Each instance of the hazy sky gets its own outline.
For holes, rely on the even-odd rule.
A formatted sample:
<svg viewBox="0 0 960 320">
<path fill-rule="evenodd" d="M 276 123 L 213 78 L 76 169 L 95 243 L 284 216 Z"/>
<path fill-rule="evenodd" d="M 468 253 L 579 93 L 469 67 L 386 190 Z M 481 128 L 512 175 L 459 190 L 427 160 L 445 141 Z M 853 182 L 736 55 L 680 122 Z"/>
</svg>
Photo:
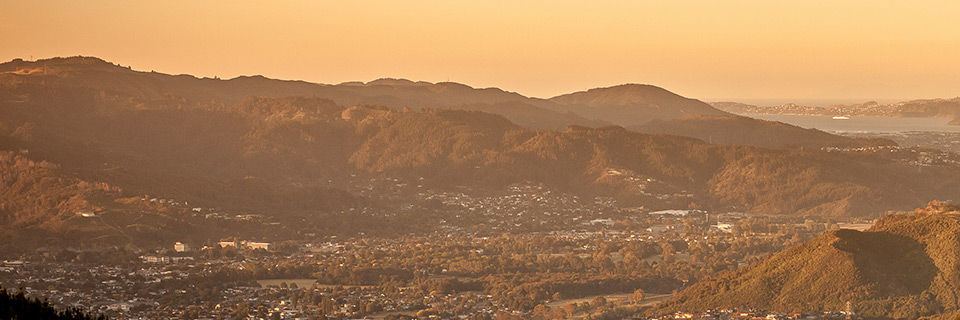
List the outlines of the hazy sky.
<svg viewBox="0 0 960 320">
<path fill-rule="evenodd" d="M 624 83 L 646 83 L 661 86 L 685 96 L 708 100 L 723 98 L 923 98 L 960 96 L 960 1 L 818 0 L 693 1 L 673 0 L 651 1 L 355 1 L 41 1 L 0 0 L 0 60 L 82 55 L 94 56 L 139 70 L 225 77 L 260 74 L 270 77 L 328 83 L 396 77 L 435 82 L 449 80 L 477 87 L 496 87 L 538 97 Z"/>
</svg>

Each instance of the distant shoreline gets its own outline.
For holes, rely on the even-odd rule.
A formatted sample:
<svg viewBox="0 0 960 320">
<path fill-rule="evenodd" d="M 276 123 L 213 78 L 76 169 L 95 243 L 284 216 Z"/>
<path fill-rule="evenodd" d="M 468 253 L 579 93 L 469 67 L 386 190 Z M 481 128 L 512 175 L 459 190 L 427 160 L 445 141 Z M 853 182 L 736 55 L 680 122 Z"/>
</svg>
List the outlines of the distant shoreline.
<svg viewBox="0 0 960 320">
<path fill-rule="evenodd" d="M 845 105 L 856 104 L 873 101 L 883 104 L 890 104 L 905 101 L 916 100 L 925 98 L 889 98 L 885 99 L 871 98 L 785 98 L 751 99 L 729 98 L 701 99 L 711 104 L 719 102 L 735 102 L 763 107 L 774 107 L 786 104 L 794 104 L 812 107 L 829 107 L 835 105 Z"/>
<path fill-rule="evenodd" d="M 941 117 L 899 117 L 877 116 L 851 116 L 846 120 L 835 120 L 829 115 L 799 115 L 777 114 L 765 114 L 747 115 L 743 115 L 763 120 L 783 122 L 805 128 L 810 128 L 830 132 L 871 132 L 875 133 L 886 132 L 960 132 L 960 126 L 948 124 L 952 119 Z"/>
</svg>

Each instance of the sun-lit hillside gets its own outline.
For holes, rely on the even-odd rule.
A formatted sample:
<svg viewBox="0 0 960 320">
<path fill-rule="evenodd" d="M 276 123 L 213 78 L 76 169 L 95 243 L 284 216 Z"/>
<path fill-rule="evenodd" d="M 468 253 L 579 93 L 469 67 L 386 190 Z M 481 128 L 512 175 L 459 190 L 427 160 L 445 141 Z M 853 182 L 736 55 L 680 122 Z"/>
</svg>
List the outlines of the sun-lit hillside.
<svg viewBox="0 0 960 320">
<path fill-rule="evenodd" d="M 828 232 L 811 241 L 774 255 L 760 263 L 693 286 L 660 307 L 661 311 L 682 310 L 693 311 L 730 306 L 791 312 L 810 312 L 818 310 L 844 310 L 847 302 L 851 302 L 857 314 L 870 318 L 909 319 L 954 312 L 960 308 L 957 261 L 960 257 L 960 246 L 957 237 L 960 226 L 960 206 L 932 202 L 928 207 L 916 210 L 913 214 L 887 216 L 865 232 L 844 229 Z"/>
</svg>

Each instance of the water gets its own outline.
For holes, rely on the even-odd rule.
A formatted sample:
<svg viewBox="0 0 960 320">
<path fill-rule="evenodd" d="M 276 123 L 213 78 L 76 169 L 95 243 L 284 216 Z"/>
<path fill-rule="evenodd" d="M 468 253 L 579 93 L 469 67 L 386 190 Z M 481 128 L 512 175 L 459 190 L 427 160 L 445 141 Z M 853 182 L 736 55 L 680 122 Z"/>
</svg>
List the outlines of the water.
<svg viewBox="0 0 960 320">
<path fill-rule="evenodd" d="M 890 104 L 898 102 L 911 100 L 904 98 L 900 99 L 892 98 L 881 99 L 875 98 L 838 98 L 834 99 L 824 98 L 777 98 L 755 99 L 731 98 L 702 99 L 704 101 L 733 101 L 753 105 L 764 107 L 773 107 L 789 103 L 793 103 L 798 105 L 816 107 L 829 107 L 835 105 L 847 105 L 858 104 L 870 101 L 875 101 L 881 104 Z"/>
<path fill-rule="evenodd" d="M 939 132 L 960 132 L 960 125 L 947 125 L 952 119 L 942 118 L 902 118 L 880 117 L 852 117 L 848 120 L 835 120 L 830 116 L 783 115 L 748 115 L 754 118 L 772 121 L 778 121 L 806 128 L 813 128 L 829 132 L 903 132 L 916 131 Z"/>
</svg>

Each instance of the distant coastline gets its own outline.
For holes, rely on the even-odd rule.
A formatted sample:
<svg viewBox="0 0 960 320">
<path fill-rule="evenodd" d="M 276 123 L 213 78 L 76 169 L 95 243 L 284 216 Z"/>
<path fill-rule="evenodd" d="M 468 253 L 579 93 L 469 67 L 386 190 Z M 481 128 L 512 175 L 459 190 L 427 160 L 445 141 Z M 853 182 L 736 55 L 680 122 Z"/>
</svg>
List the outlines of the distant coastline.
<svg viewBox="0 0 960 320">
<path fill-rule="evenodd" d="M 773 107 L 788 104 L 794 104 L 812 107 L 828 107 L 836 105 L 848 105 L 862 103 L 866 101 L 875 101 L 881 104 L 891 104 L 903 101 L 909 101 L 914 99 L 906 98 L 888 98 L 884 99 L 872 98 L 756 98 L 752 99 L 746 98 L 710 98 L 702 100 L 707 101 L 723 102 L 721 101 L 736 102 L 761 107 Z M 715 102 L 708 102 L 712 104 Z"/>
<path fill-rule="evenodd" d="M 903 101 L 891 103 L 876 101 L 869 101 L 851 104 L 834 104 L 827 106 L 820 106 L 802 103 L 787 103 L 771 106 L 764 106 L 740 102 L 727 101 L 709 103 L 715 108 L 731 113 L 750 116 L 757 115 L 788 115 L 811 116 L 846 117 L 878 117 L 901 118 L 943 118 L 952 119 L 960 117 L 960 97 L 949 99 L 926 99 Z"/>
<path fill-rule="evenodd" d="M 880 132 L 960 132 L 960 126 L 948 124 L 949 119 L 931 117 L 923 118 L 884 117 L 870 116 L 857 116 L 842 120 L 835 120 L 832 116 L 810 115 L 800 115 L 782 114 L 780 115 L 749 115 L 752 117 L 763 120 L 783 122 L 805 128 L 809 128 L 838 133 L 851 132 L 875 133 Z"/>
</svg>

